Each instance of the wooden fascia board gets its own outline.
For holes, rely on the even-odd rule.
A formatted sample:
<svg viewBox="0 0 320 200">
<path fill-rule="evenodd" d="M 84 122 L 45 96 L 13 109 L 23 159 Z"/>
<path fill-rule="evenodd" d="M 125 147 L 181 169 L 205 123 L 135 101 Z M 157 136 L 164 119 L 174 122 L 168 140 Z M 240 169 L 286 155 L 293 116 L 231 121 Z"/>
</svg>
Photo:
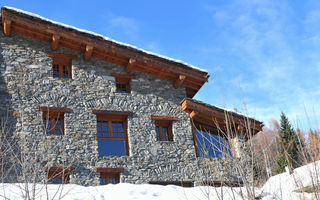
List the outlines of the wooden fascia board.
<svg viewBox="0 0 320 200">
<path fill-rule="evenodd" d="M 20 21 L 18 22 L 37 29 L 42 29 L 53 35 L 59 35 L 62 37 L 69 38 L 72 40 L 76 40 L 89 44 L 93 47 L 103 49 L 113 53 L 127 56 L 141 62 L 146 63 L 157 66 L 162 66 L 162 67 L 171 71 L 174 73 L 185 75 L 191 77 L 200 81 L 205 82 L 208 80 L 208 75 L 204 72 L 197 72 L 191 69 L 183 69 L 184 67 L 177 66 L 180 64 L 174 64 L 168 63 L 169 61 L 162 61 L 162 58 L 157 58 L 151 55 L 144 55 L 144 53 L 138 52 L 134 52 L 137 50 L 132 50 L 126 47 L 123 47 L 117 44 L 110 41 L 105 41 L 101 39 L 93 38 L 89 36 L 83 36 L 83 34 L 75 32 L 70 33 L 70 31 L 64 30 L 63 26 L 62 28 L 52 24 L 45 24 L 39 20 L 35 21 L 19 15 L 12 13 L 8 10 L 2 10 L 4 14 L 3 13 L 3 17 L 10 19 L 13 21 Z"/>
<path fill-rule="evenodd" d="M 239 117 L 232 114 L 231 112 L 225 111 L 224 112 L 215 110 L 216 109 L 209 108 L 203 105 L 198 104 L 189 100 L 185 100 L 181 105 L 181 109 L 191 114 L 193 112 L 194 112 L 193 116 L 202 116 L 201 118 L 207 119 L 211 120 L 211 118 L 220 119 L 232 124 L 234 123 L 241 126 L 246 127 L 250 126 L 250 128 L 252 128 L 256 130 L 261 130 L 261 126 L 262 124 L 257 122 L 257 121 L 250 119 L 244 116 L 243 117 Z"/>
<path fill-rule="evenodd" d="M 51 52 L 47 54 L 48 56 L 54 58 L 67 59 L 71 60 L 69 59 L 76 59 L 77 57 L 77 55 L 71 54 L 57 53 L 55 53 Z"/>
</svg>

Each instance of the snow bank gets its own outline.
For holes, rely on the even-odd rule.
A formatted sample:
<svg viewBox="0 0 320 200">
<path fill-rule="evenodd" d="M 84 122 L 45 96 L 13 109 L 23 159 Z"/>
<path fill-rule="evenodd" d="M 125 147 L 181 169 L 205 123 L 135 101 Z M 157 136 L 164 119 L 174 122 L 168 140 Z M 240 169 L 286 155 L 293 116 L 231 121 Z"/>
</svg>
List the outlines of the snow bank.
<svg viewBox="0 0 320 200">
<path fill-rule="evenodd" d="M 263 199 L 289 199 L 293 200 L 298 199 L 314 199 L 313 194 L 294 192 L 295 191 L 307 186 L 311 186 L 312 184 L 319 185 L 320 173 L 320 161 L 315 162 L 295 169 L 292 174 L 287 173 L 283 173 L 272 177 L 266 182 L 262 189 L 266 197 Z"/>
</svg>

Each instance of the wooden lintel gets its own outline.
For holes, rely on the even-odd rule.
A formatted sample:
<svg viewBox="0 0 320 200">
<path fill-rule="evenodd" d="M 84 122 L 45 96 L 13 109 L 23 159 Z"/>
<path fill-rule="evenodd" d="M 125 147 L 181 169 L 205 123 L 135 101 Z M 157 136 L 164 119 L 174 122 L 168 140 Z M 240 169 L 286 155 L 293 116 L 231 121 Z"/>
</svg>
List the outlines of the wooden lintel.
<svg viewBox="0 0 320 200">
<path fill-rule="evenodd" d="M 4 22 L 4 33 L 6 36 L 10 36 L 11 34 L 11 20 L 9 20 L 5 19 Z"/>
<path fill-rule="evenodd" d="M 192 111 L 189 116 L 190 116 L 191 120 L 192 119 L 198 115 L 198 113 L 194 111 Z"/>
<path fill-rule="evenodd" d="M 128 73 L 132 70 L 133 66 L 136 61 L 135 59 L 130 58 L 126 67 L 126 72 Z"/>
<path fill-rule="evenodd" d="M 52 35 L 51 49 L 53 50 L 57 50 L 59 46 L 60 36 L 58 35 Z"/>
<path fill-rule="evenodd" d="M 183 83 L 185 81 L 186 77 L 185 75 L 179 75 L 178 79 L 175 81 L 174 86 L 175 88 L 179 88 Z"/>
<path fill-rule="evenodd" d="M 86 44 L 86 49 L 84 55 L 84 60 L 87 61 L 91 58 L 93 50 L 93 46 L 87 45 Z"/>
<path fill-rule="evenodd" d="M 171 121 L 176 121 L 179 119 L 177 117 L 173 116 L 150 116 L 150 119 L 154 120 L 158 120 Z"/>
</svg>

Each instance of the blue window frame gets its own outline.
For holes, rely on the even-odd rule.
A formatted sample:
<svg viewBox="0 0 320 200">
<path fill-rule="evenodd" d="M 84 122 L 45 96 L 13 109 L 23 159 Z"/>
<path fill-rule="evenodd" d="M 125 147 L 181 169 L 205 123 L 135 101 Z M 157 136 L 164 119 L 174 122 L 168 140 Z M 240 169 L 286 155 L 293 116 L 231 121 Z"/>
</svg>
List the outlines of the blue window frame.
<svg viewBox="0 0 320 200">
<path fill-rule="evenodd" d="M 122 116 L 99 115 L 97 115 L 97 132 L 98 148 L 98 152 L 100 156 L 123 156 L 128 155 L 128 145 L 127 134 L 126 121 L 126 117 Z"/>
<path fill-rule="evenodd" d="M 197 153 L 199 157 L 224 158 L 222 157 L 232 156 L 231 149 L 229 141 L 222 137 L 218 135 L 215 131 L 209 130 L 207 130 L 198 126 L 197 125 L 195 129 L 196 143 Z"/>
</svg>

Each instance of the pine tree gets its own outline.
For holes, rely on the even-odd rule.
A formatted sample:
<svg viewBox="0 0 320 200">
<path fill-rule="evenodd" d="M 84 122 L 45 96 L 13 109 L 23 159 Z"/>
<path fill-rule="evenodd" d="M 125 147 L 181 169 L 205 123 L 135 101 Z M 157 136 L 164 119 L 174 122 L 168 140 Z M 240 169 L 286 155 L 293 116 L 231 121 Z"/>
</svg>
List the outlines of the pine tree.
<svg viewBox="0 0 320 200">
<path fill-rule="evenodd" d="M 294 129 L 292 127 L 288 119 L 284 113 L 282 112 L 280 118 L 281 116 L 280 123 L 280 129 L 279 134 L 281 149 L 281 153 L 276 163 L 276 173 L 280 173 L 285 171 L 285 166 L 288 166 L 291 170 L 295 168 L 300 166 L 299 155 L 299 141 L 298 136 Z"/>
</svg>

